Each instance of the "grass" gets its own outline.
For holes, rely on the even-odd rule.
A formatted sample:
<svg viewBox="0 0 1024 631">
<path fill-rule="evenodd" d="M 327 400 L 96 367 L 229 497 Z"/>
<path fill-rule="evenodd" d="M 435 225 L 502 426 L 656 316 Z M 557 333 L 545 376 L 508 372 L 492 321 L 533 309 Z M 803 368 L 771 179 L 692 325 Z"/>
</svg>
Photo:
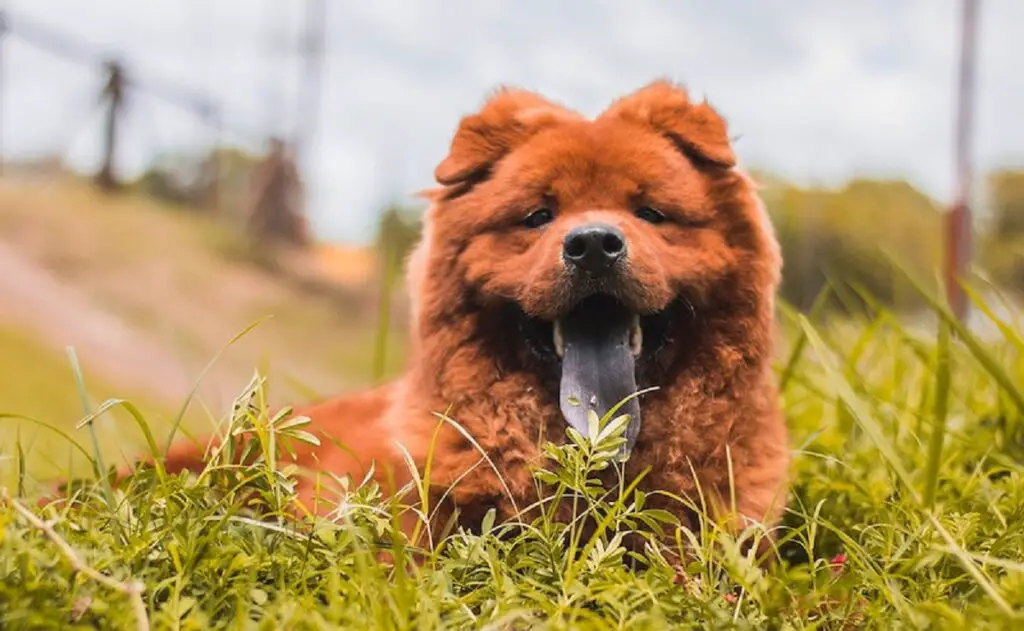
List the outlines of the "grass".
<svg viewBox="0 0 1024 631">
<path fill-rule="evenodd" d="M 0 415 L 7 414 L 9 418 L 0 418 L 0 486 L 15 479 L 15 462 L 7 456 L 16 452 L 19 444 L 31 462 L 26 464 L 29 475 L 42 478 L 68 472 L 70 456 L 75 448 L 64 437 L 83 416 L 83 403 L 76 384 L 76 377 L 67 355 L 52 350 L 27 333 L 12 327 L 0 326 L 0 411 Z M 126 419 L 122 411 L 114 410 L 98 420 L 102 451 L 109 457 L 127 446 L 124 433 L 114 431 Z M 91 396 L 100 401 L 112 397 L 119 390 L 110 384 L 87 373 L 85 383 Z M 131 399 L 145 411 L 152 422 L 158 423 L 170 410 L 141 394 L 132 394 Z M 79 433 L 74 436 L 76 445 L 92 449 L 90 437 Z M 80 473 L 83 462 L 81 458 L 71 458 L 72 473 Z"/>
<path fill-rule="evenodd" d="M 565 502 L 600 524 L 591 535 L 579 522 L 555 523 L 546 509 L 535 518 L 499 523 L 486 516 L 477 532 L 429 533 L 440 545 L 426 551 L 397 535 L 394 524 L 403 511 L 417 511 L 418 488 L 386 500 L 374 484 L 351 480 L 331 519 L 284 520 L 295 472 L 276 464 L 283 444 L 309 439 L 301 425 L 271 414 L 263 396 L 265 381 L 258 376 L 223 418 L 230 428 L 252 434 L 253 465 L 238 450 L 216 453 L 201 476 L 174 476 L 144 467 L 116 489 L 94 481 L 77 489 L 74 503 L 38 509 L 22 483 L 8 488 L 0 502 L 0 625 L 5 628 L 318 629 L 330 628 L 657 629 L 670 627 L 808 629 L 871 628 L 1012 629 L 1024 624 L 1024 463 L 1024 338 L 1009 323 L 997 323 L 1003 337 L 985 342 L 951 322 L 941 304 L 934 304 L 942 326 L 935 332 L 913 331 L 885 310 L 853 323 L 785 313 L 788 344 L 778 367 L 794 453 L 792 500 L 778 535 L 775 566 L 761 569 L 741 544 L 766 534 L 756 526 L 734 536 L 706 519 L 696 533 L 677 527 L 671 514 L 650 509 L 631 479 L 605 489 L 594 478 L 595 471 L 616 466 L 609 455 L 621 439 L 623 424 L 603 418 L 601 436 L 591 442 L 571 433 L 567 444 L 547 447 L 548 464 L 535 473 L 548 509 Z M 642 549 L 626 547 L 627 533 L 643 542 Z M 684 547 L 691 551 L 684 564 L 673 559 Z"/>
<path fill-rule="evenodd" d="M 4 384 L 0 398 L 4 412 L 39 417 L 78 419 L 81 415 L 81 404 L 75 389 L 74 377 L 66 357 L 49 349 L 28 334 L 12 327 L 0 325 L 0 353 L 5 359 L 0 365 L 0 384 Z M 100 383 L 94 389 L 109 396 L 113 391 L 107 385 Z"/>
</svg>

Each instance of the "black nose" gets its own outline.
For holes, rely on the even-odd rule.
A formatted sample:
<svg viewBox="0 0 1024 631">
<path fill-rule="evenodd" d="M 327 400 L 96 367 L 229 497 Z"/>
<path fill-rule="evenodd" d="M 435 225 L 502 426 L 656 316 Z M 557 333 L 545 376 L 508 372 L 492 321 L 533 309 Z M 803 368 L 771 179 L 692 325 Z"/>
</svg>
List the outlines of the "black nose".
<svg viewBox="0 0 1024 631">
<path fill-rule="evenodd" d="M 616 228 L 607 224 L 597 223 L 593 223 L 580 226 L 567 233 L 563 243 L 563 257 L 566 262 L 580 269 L 596 274 L 602 273 L 610 270 L 615 263 L 622 258 L 626 251 L 626 245 L 624 235 Z"/>
</svg>

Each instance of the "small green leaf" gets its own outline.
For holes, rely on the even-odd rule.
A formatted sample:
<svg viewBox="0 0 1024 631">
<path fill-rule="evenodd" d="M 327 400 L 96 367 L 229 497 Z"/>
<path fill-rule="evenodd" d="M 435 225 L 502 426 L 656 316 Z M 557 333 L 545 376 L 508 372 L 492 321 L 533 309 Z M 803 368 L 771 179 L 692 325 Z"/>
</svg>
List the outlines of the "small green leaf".
<svg viewBox="0 0 1024 631">
<path fill-rule="evenodd" d="M 305 426 L 310 424 L 313 420 L 307 416 L 296 416 L 278 423 L 271 423 L 280 431 L 292 428 Z"/>
<path fill-rule="evenodd" d="M 579 431 L 572 427 L 570 427 L 566 430 L 570 440 L 579 446 L 582 447 L 586 446 L 586 440 Z"/>
<path fill-rule="evenodd" d="M 600 425 L 600 419 L 595 410 L 590 409 L 587 416 L 588 426 L 588 435 L 595 443 L 598 436 L 600 431 L 599 423 Z"/>
<path fill-rule="evenodd" d="M 319 438 L 309 432 L 302 430 L 298 430 L 289 432 L 289 436 L 308 444 L 320 446 L 321 442 Z"/>
<path fill-rule="evenodd" d="M 490 507 L 482 520 L 481 529 L 482 534 L 488 534 L 492 529 L 494 525 L 496 517 L 496 511 L 494 507 Z"/>
<path fill-rule="evenodd" d="M 621 433 L 631 420 L 631 415 L 627 414 L 623 414 L 610 421 L 605 427 L 597 436 L 595 442 L 600 443 L 607 439 L 620 433 Z"/>
<path fill-rule="evenodd" d="M 668 524 L 675 524 L 679 523 L 678 517 L 668 511 L 661 509 L 649 509 L 643 512 L 643 515 L 657 521 Z"/>
</svg>

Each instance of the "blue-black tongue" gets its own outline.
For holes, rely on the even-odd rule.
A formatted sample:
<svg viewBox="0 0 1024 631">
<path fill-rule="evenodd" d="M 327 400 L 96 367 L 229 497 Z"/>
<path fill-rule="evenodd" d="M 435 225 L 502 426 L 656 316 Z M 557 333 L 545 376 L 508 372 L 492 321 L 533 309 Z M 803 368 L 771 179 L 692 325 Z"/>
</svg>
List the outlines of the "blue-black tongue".
<svg viewBox="0 0 1024 631">
<path fill-rule="evenodd" d="M 637 390 L 635 371 L 635 359 L 629 342 L 634 318 L 627 309 L 610 300 L 596 303 L 590 301 L 576 309 L 560 322 L 562 342 L 564 346 L 560 390 L 560 408 L 566 421 L 585 436 L 589 434 L 587 417 L 593 409 L 601 419 L 611 409 L 627 398 L 632 397 L 615 412 L 614 418 L 627 413 L 630 418 L 626 432 L 627 441 L 619 455 L 627 458 L 633 447 L 641 424 L 639 402 L 634 395 Z"/>
</svg>

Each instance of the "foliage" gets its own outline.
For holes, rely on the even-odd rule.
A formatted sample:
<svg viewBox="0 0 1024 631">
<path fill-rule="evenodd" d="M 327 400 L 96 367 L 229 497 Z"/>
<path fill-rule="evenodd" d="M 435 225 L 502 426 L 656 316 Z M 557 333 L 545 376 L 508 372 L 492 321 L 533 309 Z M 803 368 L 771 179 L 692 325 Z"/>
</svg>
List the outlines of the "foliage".
<svg viewBox="0 0 1024 631">
<path fill-rule="evenodd" d="M 988 180 L 990 203 L 990 209 L 992 225 L 991 232 L 1005 238 L 1024 237 L 1024 171 L 1002 170 L 990 174 Z"/>
<path fill-rule="evenodd" d="M 650 509 L 629 478 L 603 488 L 594 473 L 618 466 L 611 460 L 625 423 L 596 417 L 598 439 L 589 440 L 571 432 L 565 444 L 547 446 L 547 463 L 535 473 L 548 509 L 529 519 L 498 523 L 488 514 L 474 532 L 455 531 L 430 552 L 401 537 L 395 525 L 402 512 L 417 510 L 418 489 L 387 500 L 372 481 L 341 480 L 342 494 L 329 518 L 289 520 L 285 515 L 296 473 L 281 455 L 309 439 L 302 418 L 289 422 L 265 406 L 264 380 L 257 376 L 224 418 L 227 432 L 251 436 L 250 448 L 215 451 L 201 475 L 168 475 L 160 468 L 142 467 L 116 488 L 101 480 L 76 488 L 73 501 L 37 508 L 15 488 L 0 503 L 0 626 L 7 628 L 138 628 L 138 583 L 146 619 L 153 628 L 207 629 L 434 628 L 660 629 L 665 628 L 1019 628 L 1024 610 L 1024 464 L 1024 337 L 1008 323 L 997 322 L 1000 339 L 985 342 L 960 327 L 936 304 L 942 325 L 937 335 L 908 329 L 885 310 L 866 320 L 812 321 L 787 310 L 787 358 L 778 368 L 795 456 L 791 508 L 778 532 L 777 564 L 760 568 L 741 544 L 765 535 L 758 525 L 734 536 L 708 519 L 694 532 L 678 527 L 670 514 Z M 596 530 L 550 520 L 554 506 L 568 504 L 600 524 Z M 684 545 L 692 551 L 684 563 L 675 559 Z"/>
<path fill-rule="evenodd" d="M 73 448 L 65 442 L 63 428 L 70 429 L 69 424 L 81 415 L 82 401 L 76 387 L 76 375 L 69 366 L 67 354 L 54 351 L 26 332 L 0 323 L 0 436 L 0 487 L 13 480 L 11 463 L 4 456 L 16 452 L 16 445 L 20 441 L 25 452 L 32 456 L 31 475 L 55 475 L 67 469 L 67 455 Z M 101 396 L 110 396 L 118 390 L 110 383 L 90 375 L 86 382 L 90 391 Z M 168 411 L 159 401 L 141 393 L 132 397 L 136 404 L 155 415 Z M 103 445 L 109 453 L 119 443 L 113 432 L 105 432 Z M 118 412 L 99 422 L 105 427 L 123 420 Z M 40 419 L 48 419 L 51 423 L 41 423 Z M 4 418 L 9 413 L 13 418 Z"/>
<path fill-rule="evenodd" d="M 421 226 L 417 209 L 396 204 L 391 204 L 384 209 L 378 223 L 375 245 L 379 252 L 386 253 L 396 261 L 403 261 L 414 247 L 420 236 Z"/>
<path fill-rule="evenodd" d="M 979 251 L 981 262 L 990 272 L 994 280 L 1002 286 L 1018 291 L 1024 290 L 1024 171 L 1016 170 L 1001 170 L 990 175 L 988 179 L 988 226 L 981 236 L 981 247 Z"/>
<path fill-rule="evenodd" d="M 246 211 L 245 206 L 249 192 L 249 179 L 261 157 L 233 147 L 220 147 L 199 154 L 185 153 L 169 153 L 157 157 L 150 166 L 132 185 L 142 193 L 157 201 L 185 208 L 213 210 L 229 218 L 240 218 Z"/>
<path fill-rule="evenodd" d="M 899 309 L 920 307 L 920 299 L 907 285 L 902 276 L 889 262 L 889 254 L 896 254 L 904 266 L 919 275 L 927 274 L 941 265 L 944 233 L 941 214 L 933 201 L 905 181 L 852 180 L 840 189 L 800 188 L 777 180 L 764 186 L 763 195 L 782 247 L 785 262 L 782 295 L 799 308 L 808 308 L 816 296 L 829 284 L 850 286 L 853 292 L 865 290 L 884 304 Z"/>
</svg>

